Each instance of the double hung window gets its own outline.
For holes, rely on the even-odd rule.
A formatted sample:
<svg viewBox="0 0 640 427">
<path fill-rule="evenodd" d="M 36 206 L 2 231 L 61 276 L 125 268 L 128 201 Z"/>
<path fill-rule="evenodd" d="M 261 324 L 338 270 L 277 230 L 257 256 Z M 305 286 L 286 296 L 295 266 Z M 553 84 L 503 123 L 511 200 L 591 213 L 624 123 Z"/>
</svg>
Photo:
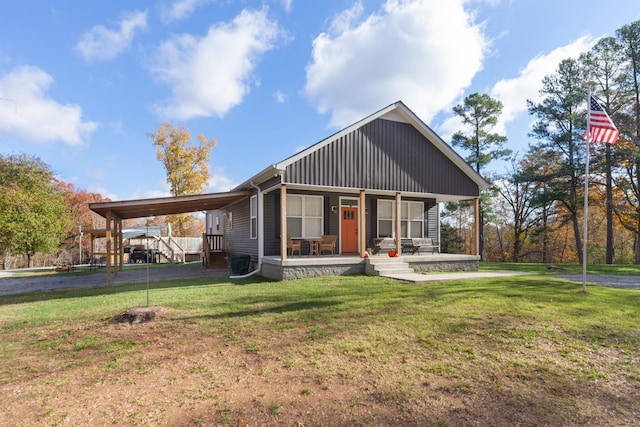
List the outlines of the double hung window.
<svg viewBox="0 0 640 427">
<path fill-rule="evenodd" d="M 420 238 L 424 237 L 424 203 L 412 201 L 401 201 L 400 210 L 400 222 L 401 238 Z M 395 226 L 396 212 L 394 200 L 381 200 L 377 201 L 377 223 L 378 237 L 395 237 Z"/>
<path fill-rule="evenodd" d="M 258 222 L 257 217 L 257 196 L 253 195 L 250 199 L 250 239 L 257 239 L 257 226 Z"/>
<path fill-rule="evenodd" d="M 323 233 L 322 229 L 323 221 L 323 196 L 293 195 L 287 195 L 287 232 L 292 238 L 321 237 Z"/>
</svg>

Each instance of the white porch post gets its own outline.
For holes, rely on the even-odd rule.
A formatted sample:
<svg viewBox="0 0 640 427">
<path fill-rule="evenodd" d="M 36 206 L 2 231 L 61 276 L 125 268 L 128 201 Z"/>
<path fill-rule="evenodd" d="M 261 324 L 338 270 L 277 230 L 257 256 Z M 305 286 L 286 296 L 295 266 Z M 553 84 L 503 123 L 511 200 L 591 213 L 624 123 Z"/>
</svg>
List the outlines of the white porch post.
<svg viewBox="0 0 640 427">
<path fill-rule="evenodd" d="M 359 213 L 359 238 L 360 256 L 363 257 L 366 250 L 366 217 L 365 194 L 365 190 L 360 190 L 360 195 L 359 206 L 360 204 Z"/>
<path fill-rule="evenodd" d="M 480 244 L 479 246 L 480 232 L 480 207 L 479 203 L 480 201 L 479 197 L 474 199 L 474 223 L 473 246 L 473 255 L 479 255 L 480 249 L 479 251 Z"/>
<path fill-rule="evenodd" d="M 281 257 L 282 261 L 285 261 L 287 257 L 287 238 L 288 234 L 287 227 L 287 197 L 286 184 L 282 184 L 281 189 L 281 219 L 280 217 L 281 225 L 281 249 L 280 247 Z"/>
<path fill-rule="evenodd" d="M 401 253 L 401 195 L 398 191 L 395 198 L 396 206 L 396 221 L 395 226 L 396 248 L 396 252 L 399 256 Z"/>
<path fill-rule="evenodd" d="M 261 267 L 264 254 L 264 207 L 263 209 L 264 196 L 263 192 L 258 188 L 258 195 L 257 199 L 258 209 L 257 215 L 258 215 L 257 225 L 258 229 L 258 266 Z"/>
</svg>

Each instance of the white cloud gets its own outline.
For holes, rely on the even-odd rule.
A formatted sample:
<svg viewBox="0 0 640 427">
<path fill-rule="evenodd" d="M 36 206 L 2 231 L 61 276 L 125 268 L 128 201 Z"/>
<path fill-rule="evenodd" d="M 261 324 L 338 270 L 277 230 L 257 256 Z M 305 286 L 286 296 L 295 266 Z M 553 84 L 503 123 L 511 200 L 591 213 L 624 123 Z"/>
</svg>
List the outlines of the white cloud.
<svg viewBox="0 0 640 427">
<path fill-rule="evenodd" d="M 528 62 L 519 72 L 517 77 L 498 81 L 489 91 L 490 96 L 501 101 L 503 105 L 503 110 L 498 122 L 492 131 L 507 136 L 506 125 L 519 119 L 528 114 L 527 99 L 539 104 L 541 100 L 539 92 L 542 87 L 542 81 L 544 77 L 555 73 L 561 61 L 568 58 L 576 58 L 582 53 L 589 50 L 597 40 L 590 36 L 583 36 L 564 46 L 559 47 L 546 54 L 539 54 Z M 462 121 L 457 115 L 450 115 L 438 128 L 439 136 L 448 141 L 453 133 L 464 128 Z"/>
<path fill-rule="evenodd" d="M 32 66 L 18 66 L 0 78 L 0 109 L 0 133 L 28 141 L 39 142 L 62 141 L 71 145 L 80 145 L 97 127 L 96 123 L 82 120 L 82 108 L 76 105 L 59 103 L 48 97 L 46 92 L 54 82 L 53 78 L 40 68 Z"/>
<path fill-rule="evenodd" d="M 291 13 L 293 0 L 282 0 L 282 2 L 284 9 L 286 13 Z"/>
<path fill-rule="evenodd" d="M 89 31 L 83 34 L 80 40 L 75 47 L 76 51 L 88 62 L 96 60 L 111 60 L 126 50 L 130 45 L 136 31 L 147 27 L 147 12 L 134 11 L 125 15 L 118 24 L 119 28 L 115 30 L 108 29 L 102 25 L 96 25 Z"/>
<path fill-rule="evenodd" d="M 313 58 L 306 71 L 305 94 L 321 113 L 331 112 L 331 126 L 345 126 L 378 109 L 401 99 L 424 120 L 428 123 L 437 112 L 449 107 L 470 85 L 474 76 L 482 67 L 483 60 L 488 48 L 488 43 L 479 26 L 473 22 L 473 16 L 464 9 L 464 0 L 435 1 L 427 0 L 387 0 L 382 9 L 363 19 L 362 14 L 363 8 L 360 3 L 338 15 L 333 20 L 328 33 L 320 34 L 313 42 Z"/>
<path fill-rule="evenodd" d="M 503 110 L 498 127 L 499 131 L 504 131 L 505 124 L 512 121 L 520 114 L 527 111 L 526 100 L 531 100 L 535 103 L 542 101 L 539 92 L 542 86 L 542 81 L 544 77 L 555 73 L 561 61 L 568 58 L 577 58 L 580 54 L 589 50 L 597 40 L 590 36 L 583 36 L 569 44 L 555 49 L 547 54 L 537 56 L 529 61 L 525 67 L 520 71 L 518 77 L 510 79 L 504 79 L 497 82 L 490 91 L 490 95 L 503 103 Z"/>
<path fill-rule="evenodd" d="M 161 8 L 161 16 L 164 22 L 169 22 L 184 19 L 193 13 L 198 7 L 211 1 L 212 0 L 178 0 L 163 4 Z"/>
<path fill-rule="evenodd" d="M 278 104 L 282 104 L 282 103 L 286 102 L 288 96 L 281 91 L 279 90 L 273 94 L 273 98 L 275 99 Z"/>
<path fill-rule="evenodd" d="M 237 186 L 239 183 L 234 181 L 233 179 L 226 175 L 226 172 L 224 168 L 219 167 L 217 168 L 210 169 L 211 175 L 205 186 L 203 193 L 211 193 L 226 192 Z M 157 180 L 154 187 L 146 190 L 134 193 L 130 198 L 159 198 L 172 196 L 170 186 L 165 180 L 167 179 Z"/>
<path fill-rule="evenodd" d="M 232 179 L 227 176 L 223 168 L 217 168 L 212 171 L 206 187 L 206 191 L 214 193 L 230 191 L 231 189 L 235 187 L 239 184 Z"/>
<path fill-rule="evenodd" d="M 273 48 L 275 40 L 280 36 L 280 30 L 277 23 L 268 19 L 265 9 L 258 11 L 244 10 L 230 22 L 212 26 L 204 37 L 200 38 L 187 34 L 177 36 L 161 44 L 156 53 L 152 71 L 157 80 L 171 87 L 171 98 L 153 107 L 158 115 L 166 118 L 184 120 L 215 115 L 222 117 L 233 107 L 240 104 L 250 89 L 253 71 L 262 55 Z"/>
</svg>

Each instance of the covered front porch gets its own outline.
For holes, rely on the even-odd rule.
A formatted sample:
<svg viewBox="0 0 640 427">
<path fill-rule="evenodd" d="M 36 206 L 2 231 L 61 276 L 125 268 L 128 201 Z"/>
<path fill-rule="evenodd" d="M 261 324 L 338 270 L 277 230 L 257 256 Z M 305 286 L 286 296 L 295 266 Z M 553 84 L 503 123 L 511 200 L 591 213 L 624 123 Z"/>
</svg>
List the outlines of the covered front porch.
<svg viewBox="0 0 640 427">
<path fill-rule="evenodd" d="M 424 273 L 433 272 L 478 271 L 480 257 L 476 255 L 448 254 L 426 254 L 404 255 L 392 258 L 386 254 L 366 257 L 361 257 L 355 254 L 328 256 L 287 256 L 283 258 L 279 256 L 266 256 L 262 257 L 261 276 L 275 280 L 285 280 L 332 275 L 348 275 L 357 274 L 380 275 L 389 275 L 395 272 L 407 272 Z"/>
</svg>

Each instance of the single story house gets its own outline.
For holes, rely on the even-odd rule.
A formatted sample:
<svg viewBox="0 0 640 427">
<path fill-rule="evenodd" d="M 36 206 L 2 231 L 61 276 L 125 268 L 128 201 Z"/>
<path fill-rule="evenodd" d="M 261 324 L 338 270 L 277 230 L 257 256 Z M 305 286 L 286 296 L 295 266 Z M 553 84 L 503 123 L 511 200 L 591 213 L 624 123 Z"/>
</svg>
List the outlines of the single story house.
<svg viewBox="0 0 640 427">
<path fill-rule="evenodd" d="M 252 272 L 277 280 L 331 274 L 347 274 L 371 272 L 376 252 L 386 255 L 389 249 L 402 255 L 402 243 L 414 239 L 429 240 L 430 254 L 417 251 L 414 255 L 400 256 L 416 271 L 473 270 L 478 268 L 478 223 L 480 191 L 489 185 L 460 156 L 402 102 L 398 101 L 280 162 L 270 165 L 229 192 L 202 195 L 91 204 L 90 208 L 107 219 L 107 230 L 113 229 L 114 244 L 106 243 L 110 249 L 113 245 L 116 267 L 119 253 L 118 238 L 122 219 L 183 212 L 206 211 L 205 258 L 207 266 L 225 265 L 222 259 L 239 256 L 250 261 Z M 458 200 L 475 200 L 475 255 L 439 254 L 440 230 L 439 203 Z M 108 268 L 107 283 L 111 279 Z"/>
<path fill-rule="evenodd" d="M 361 273 L 366 271 L 366 257 L 371 255 L 382 238 L 392 238 L 396 253 L 402 253 L 402 239 L 429 239 L 430 245 L 439 248 L 440 238 L 439 204 L 446 201 L 473 199 L 477 202 L 481 190 L 489 185 L 461 157 L 403 103 L 399 101 L 377 112 L 280 162 L 269 166 L 231 191 L 250 191 L 250 197 L 216 210 L 208 211 L 206 217 L 206 234 L 224 236 L 224 253 L 250 256 L 254 270 L 269 278 L 282 279 L 329 274 Z M 420 252 L 406 259 L 419 270 L 477 270 L 478 257 L 436 255 L 432 247 L 431 254 L 425 257 Z M 316 245 L 324 235 L 334 238 L 331 250 L 319 251 Z"/>
</svg>

